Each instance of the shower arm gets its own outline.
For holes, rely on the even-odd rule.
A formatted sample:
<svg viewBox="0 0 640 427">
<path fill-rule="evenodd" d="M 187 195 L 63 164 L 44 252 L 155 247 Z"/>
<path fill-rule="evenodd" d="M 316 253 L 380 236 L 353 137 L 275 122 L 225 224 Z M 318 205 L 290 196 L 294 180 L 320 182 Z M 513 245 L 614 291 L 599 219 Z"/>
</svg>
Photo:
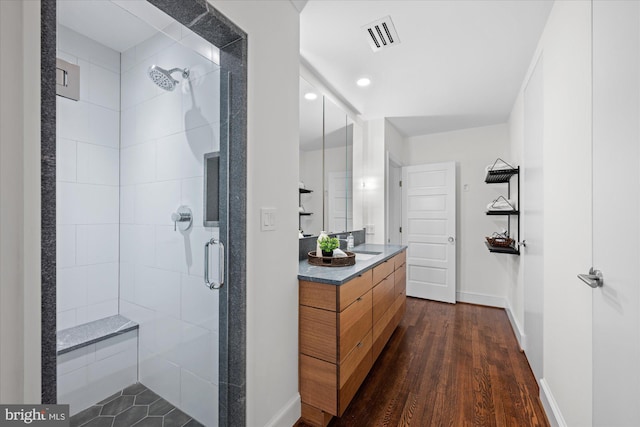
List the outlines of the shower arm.
<svg viewBox="0 0 640 427">
<path fill-rule="evenodd" d="M 169 70 L 168 71 L 169 74 L 173 74 L 175 72 L 179 72 L 181 73 L 183 78 L 187 79 L 189 75 L 189 71 L 188 68 L 173 68 Z"/>
</svg>

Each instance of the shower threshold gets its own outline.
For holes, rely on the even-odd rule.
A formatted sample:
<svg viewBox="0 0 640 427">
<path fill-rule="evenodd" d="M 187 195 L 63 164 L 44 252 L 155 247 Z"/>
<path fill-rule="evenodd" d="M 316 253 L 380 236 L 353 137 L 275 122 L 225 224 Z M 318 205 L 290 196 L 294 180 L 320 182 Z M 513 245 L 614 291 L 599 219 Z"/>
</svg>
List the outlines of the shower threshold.
<svg viewBox="0 0 640 427">
<path fill-rule="evenodd" d="M 88 408 L 71 417 L 70 422 L 71 427 L 188 427 L 203 427 L 203 425 L 140 383 L 136 383 Z"/>
</svg>

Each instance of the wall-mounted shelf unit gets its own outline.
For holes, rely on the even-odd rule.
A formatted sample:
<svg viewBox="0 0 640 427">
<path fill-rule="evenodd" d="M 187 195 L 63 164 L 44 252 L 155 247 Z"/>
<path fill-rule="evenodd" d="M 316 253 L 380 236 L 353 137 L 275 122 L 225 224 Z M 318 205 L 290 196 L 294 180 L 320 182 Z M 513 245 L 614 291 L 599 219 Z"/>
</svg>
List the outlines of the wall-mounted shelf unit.
<svg viewBox="0 0 640 427">
<path fill-rule="evenodd" d="M 485 215 L 494 216 L 507 216 L 507 235 L 515 241 L 511 246 L 494 246 L 485 241 L 485 244 L 490 252 L 520 255 L 519 241 L 520 219 L 520 177 L 519 175 L 520 167 L 515 167 L 488 170 L 485 179 L 485 183 L 490 184 L 496 184 L 507 183 L 507 199 L 511 199 L 511 179 L 516 176 L 517 196 L 516 209 L 510 210 L 488 210 Z M 516 216 L 516 223 L 517 227 L 516 236 L 512 238 L 511 229 L 511 217 Z M 497 159 L 493 166 L 494 168 L 500 162 L 509 165 L 501 159 Z"/>
<path fill-rule="evenodd" d="M 488 242 L 485 242 L 485 246 L 486 245 L 490 252 L 497 253 L 501 253 L 518 255 L 520 254 L 519 249 L 518 247 L 510 246 L 509 247 L 497 246 L 490 245 Z"/>
<path fill-rule="evenodd" d="M 314 191 L 309 189 L 303 188 L 299 188 L 299 206 L 302 206 L 301 197 L 302 199 L 302 194 L 308 194 L 313 192 Z M 303 215 L 304 216 L 309 216 L 313 214 L 312 212 L 299 212 L 299 230 L 302 230 L 301 224 Z"/>
</svg>

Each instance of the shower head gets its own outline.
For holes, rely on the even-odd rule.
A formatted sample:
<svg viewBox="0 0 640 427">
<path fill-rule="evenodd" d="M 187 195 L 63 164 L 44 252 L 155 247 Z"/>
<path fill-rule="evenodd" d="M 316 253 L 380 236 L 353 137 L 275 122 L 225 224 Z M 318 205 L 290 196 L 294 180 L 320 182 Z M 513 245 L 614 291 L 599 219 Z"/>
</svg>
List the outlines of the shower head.
<svg viewBox="0 0 640 427">
<path fill-rule="evenodd" d="M 151 80 L 158 86 L 163 89 L 169 91 L 173 91 L 175 87 L 179 82 L 170 75 L 175 72 L 181 72 L 184 79 L 187 79 L 189 76 L 189 71 L 187 68 L 183 69 L 179 68 L 174 68 L 170 70 L 166 70 L 156 65 L 151 65 L 148 70 L 148 75 Z"/>
</svg>

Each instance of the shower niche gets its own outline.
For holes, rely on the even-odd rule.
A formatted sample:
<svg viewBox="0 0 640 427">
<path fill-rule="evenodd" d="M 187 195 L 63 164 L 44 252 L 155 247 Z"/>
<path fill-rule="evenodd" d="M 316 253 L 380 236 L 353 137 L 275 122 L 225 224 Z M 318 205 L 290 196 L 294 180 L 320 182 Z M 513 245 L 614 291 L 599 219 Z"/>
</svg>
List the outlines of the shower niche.
<svg viewBox="0 0 640 427">
<path fill-rule="evenodd" d="M 204 154 L 204 226 L 211 227 L 219 227 L 220 203 L 220 153 L 218 152 Z"/>
<path fill-rule="evenodd" d="M 223 206 L 229 199 L 219 185 L 221 173 L 229 169 L 220 165 L 220 152 L 228 146 L 220 141 L 228 116 L 220 97 L 229 78 L 219 64 L 219 49 L 146 2 L 80 2 L 73 0 L 57 0 L 57 57 L 79 68 L 79 98 L 57 97 L 57 162 L 56 167 L 57 257 L 58 403 L 69 403 L 71 415 L 90 416 L 93 406 L 106 399 L 119 399 L 137 391 L 164 401 L 181 414 L 209 427 L 218 425 L 220 327 L 224 327 L 219 318 L 220 293 L 205 286 L 207 269 L 213 278 L 224 276 L 224 254 L 205 259 L 205 243 L 227 241 Z M 185 206 L 191 208 L 191 226 L 187 226 Z M 107 410 L 102 408 L 107 417 L 118 417 Z"/>
</svg>

